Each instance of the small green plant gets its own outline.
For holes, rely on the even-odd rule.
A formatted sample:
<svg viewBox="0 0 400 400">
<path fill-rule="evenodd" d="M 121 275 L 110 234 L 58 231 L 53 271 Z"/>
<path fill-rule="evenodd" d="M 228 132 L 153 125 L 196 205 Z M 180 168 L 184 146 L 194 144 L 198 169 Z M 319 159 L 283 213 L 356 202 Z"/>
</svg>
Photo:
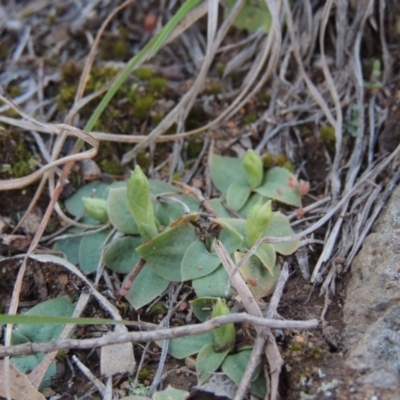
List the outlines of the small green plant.
<svg viewBox="0 0 400 400">
<path fill-rule="evenodd" d="M 54 247 L 65 253 L 70 261 L 79 265 L 84 274 L 94 272 L 102 263 L 116 273 L 128 274 L 135 268 L 138 272 L 134 279 L 124 282 L 125 297 L 136 310 L 145 306 L 163 293 L 171 282 L 191 282 L 196 297 L 192 304 L 195 315 L 201 320 L 230 313 L 224 299 L 232 297 L 228 283 L 228 276 L 214 248 L 215 240 L 221 241 L 230 255 L 238 262 L 264 236 L 280 237 L 294 235 L 287 216 L 272 210 L 272 199 L 291 205 L 301 206 L 301 197 L 297 180 L 294 175 L 284 168 L 276 167 L 265 170 L 260 156 L 250 149 L 242 159 L 212 155 L 210 159 L 211 178 L 215 186 L 222 192 L 220 196 L 209 201 L 215 215 L 200 212 L 201 204 L 197 198 L 181 191 L 179 187 L 157 180 L 148 180 L 141 168 L 137 165 L 128 182 L 118 182 L 108 185 L 102 182 L 92 182 L 82 187 L 65 202 L 66 209 L 75 217 L 84 214 L 83 223 L 102 224 L 91 233 L 76 227 L 69 231 L 70 236 L 57 242 Z M 236 331 L 233 325 L 227 325 L 207 334 L 170 340 L 169 353 L 176 358 L 182 358 L 198 353 L 199 382 L 203 381 L 219 368 L 236 382 L 241 376 L 233 366 L 240 362 L 244 369 L 252 349 L 244 348 L 234 351 Z M 280 268 L 276 254 L 290 255 L 299 247 L 299 240 L 286 243 L 261 243 L 251 258 L 238 269 L 255 297 L 259 299 L 271 293 L 278 279 Z M 260 373 L 260 379 L 266 378 Z"/>
</svg>

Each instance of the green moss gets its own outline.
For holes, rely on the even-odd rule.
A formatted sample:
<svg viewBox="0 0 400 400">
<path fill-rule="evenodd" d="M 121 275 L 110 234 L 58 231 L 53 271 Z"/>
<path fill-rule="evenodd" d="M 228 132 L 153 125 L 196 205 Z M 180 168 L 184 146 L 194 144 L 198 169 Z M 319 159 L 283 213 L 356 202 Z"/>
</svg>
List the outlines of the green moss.
<svg viewBox="0 0 400 400">
<path fill-rule="evenodd" d="M 150 166 L 152 161 L 150 155 L 147 153 L 142 153 L 144 152 L 137 154 L 136 160 L 137 164 L 144 170 L 147 170 Z"/>
<path fill-rule="evenodd" d="M 301 125 L 297 128 L 299 128 L 301 136 L 305 137 L 310 135 L 312 134 L 312 130 L 309 126 L 305 125 Z"/>
<path fill-rule="evenodd" d="M 100 56 L 102 60 L 109 61 L 127 61 L 131 55 L 131 49 L 128 41 L 122 37 L 116 36 L 110 36 L 103 39 L 100 43 Z"/>
<path fill-rule="evenodd" d="M 167 308 L 166 307 L 162 302 L 157 302 L 151 306 L 148 312 L 149 315 L 156 314 L 164 314 L 167 312 Z"/>
<path fill-rule="evenodd" d="M 255 113 L 249 113 L 243 118 L 243 122 L 246 124 L 250 124 L 256 122 L 257 120 L 257 114 Z"/>
<path fill-rule="evenodd" d="M 293 164 L 289 161 L 287 159 L 285 155 L 281 154 L 277 156 L 273 156 L 271 153 L 267 153 L 261 156 L 261 157 L 263 161 L 264 168 L 268 169 L 277 166 L 282 167 L 290 171 L 290 172 L 294 172 L 295 168 Z"/>
<path fill-rule="evenodd" d="M 163 120 L 165 116 L 165 112 L 161 111 L 153 111 L 155 112 L 151 112 L 151 119 L 152 125 L 157 125 Z"/>
<path fill-rule="evenodd" d="M 12 130 L 2 130 L 0 137 L 0 159 L 6 161 L 5 163 L 1 164 L 0 172 L 0 176 L 6 179 L 11 177 L 16 178 L 22 177 L 30 174 L 35 168 L 35 159 L 25 142 L 24 135 L 20 132 Z"/>
<path fill-rule="evenodd" d="M 217 64 L 216 67 L 216 71 L 219 76 L 219 77 L 223 77 L 224 72 L 226 67 L 224 64 Z"/>
<path fill-rule="evenodd" d="M 292 343 L 289 347 L 290 350 L 293 351 L 300 351 L 304 348 L 303 347 L 300 343 Z"/>
<path fill-rule="evenodd" d="M 140 382 L 143 382 L 147 380 L 152 380 L 154 376 L 154 372 L 150 369 L 146 367 L 143 367 L 140 372 L 138 377 Z"/>
<path fill-rule="evenodd" d="M 334 127 L 330 126 L 322 126 L 320 130 L 320 136 L 322 140 L 325 144 L 330 144 L 335 143 L 336 140 L 335 131 Z"/>
<path fill-rule="evenodd" d="M 142 80 L 147 81 L 153 78 L 154 72 L 152 68 L 150 67 L 140 67 L 142 68 L 138 68 L 134 73 L 138 79 Z"/>
<path fill-rule="evenodd" d="M 161 93 L 159 92 L 164 92 L 168 86 L 167 80 L 161 77 L 155 77 L 149 80 L 149 88 L 151 92 L 156 92 Z"/>
<path fill-rule="evenodd" d="M 142 119 L 147 118 L 155 104 L 155 100 L 153 96 L 154 95 L 148 94 L 143 95 L 143 96 L 136 98 L 133 107 L 132 115 L 137 118 Z"/>
<path fill-rule="evenodd" d="M 218 95 L 222 93 L 222 86 L 219 84 L 213 83 L 209 88 L 209 92 L 214 95 Z"/>
<path fill-rule="evenodd" d="M 188 159 L 194 159 L 198 158 L 203 146 L 203 142 L 202 137 L 198 135 L 195 135 L 190 137 L 184 145 L 185 148 L 187 152 L 187 155 Z"/>
<path fill-rule="evenodd" d="M 314 359 L 317 360 L 321 359 L 322 353 L 322 349 L 319 347 L 315 347 L 311 349 L 309 353 L 309 356 Z"/>
<path fill-rule="evenodd" d="M 122 175 L 123 171 L 121 164 L 111 159 L 104 159 L 99 162 L 100 167 L 102 171 L 111 175 Z"/>
</svg>

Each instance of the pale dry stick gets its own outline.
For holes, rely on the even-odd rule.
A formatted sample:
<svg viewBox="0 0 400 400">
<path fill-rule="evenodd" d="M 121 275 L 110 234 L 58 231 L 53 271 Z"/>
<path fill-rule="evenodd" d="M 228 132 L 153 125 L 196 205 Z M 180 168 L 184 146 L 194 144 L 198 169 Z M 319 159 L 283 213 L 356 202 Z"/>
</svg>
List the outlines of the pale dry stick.
<svg viewBox="0 0 400 400">
<path fill-rule="evenodd" d="M 305 70 L 299 50 L 298 45 L 296 38 L 297 37 L 294 31 L 294 24 L 293 20 L 290 6 L 288 0 L 283 0 L 284 8 L 287 22 L 286 27 L 288 31 L 291 41 L 293 48 L 293 53 L 299 67 L 301 75 L 307 86 L 311 94 L 324 113 L 329 122 L 333 126 L 335 127 L 336 121 L 331 112 L 326 102 L 317 88 L 308 77 Z"/>
<path fill-rule="evenodd" d="M 253 374 L 260 362 L 263 352 L 264 354 L 265 345 L 269 337 L 262 332 L 257 335 L 253 345 L 251 354 L 245 370 L 237 390 L 235 394 L 234 400 L 240 400 L 245 399 L 246 394 L 250 387 Z M 266 396 L 269 396 L 269 392 L 268 387 L 266 391 Z M 267 383 L 268 386 L 268 380 Z"/>
<path fill-rule="evenodd" d="M 236 274 L 234 273 L 237 268 L 223 245 L 219 240 L 214 246 L 215 250 L 231 280 L 248 314 L 262 319 L 263 315 L 258 304 L 251 291 L 240 274 Z M 259 336 L 267 337 L 266 347 L 265 351 L 270 368 L 271 387 L 270 400 L 276 400 L 278 397 L 278 388 L 280 371 L 283 364 L 283 360 L 271 331 L 272 326 L 265 328 L 261 328 L 260 326 L 256 326 L 256 331 Z"/>
<path fill-rule="evenodd" d="M 331 96 L 335 107 L 336 118 L 334 126 L 335 130 L 335 155 L 332 167 L 330 173 L 331 186 L 333 199 L 335 199 L 339 196 L 341 183 L 339 176 L 339 170 L 342 153 L 342 141 L 343 119 L 342 110 L 338 93 L 327 63 L 325 52 L 325 36 L 326 28 L 329 18 L 333 2 L 333 0 L 327 0 L 324 7 L 321 20 L 319 40 L 321 61 L 322 70 Z"/>
<path fill-rule="evenodd" d="M 89 368 L 88 368 L 76 357 L 77 356 L 73 354 L 72 359 L 78 368 L 93 384 L 102 396 L 105 390 L 105 385 L 98 379 L 93 375 Z"/>
<path fill-rule="evenodd" d="M 386 40 L 385 35 L 385 29 L 386 25 L 385 12 L 386 3 L 385 0 L 379 0 L 379 30 L 381 46 L 383 59 L 384 69 L 383 77 L 382 82 L 385 86 L 391 82 L 392 72 L 392 61 Z M 387 7 L 393 7 L 388 5 Z"/>
<path fill-rule="evenodd" d="M 281 298 L 283 293 L 283 290 L 289 277 L 289 273 L 288 264 L 289 263 L 285 262 L 282 267 L 277 284 L 276 285 L 275 289 L 270 301 L 266 316 L 268 318 L 275 318 L 277 314 L 277 309 Z"/>
<path fill-rule="evenodd" d="M 99 338 L 89 339 L 70 339 L 60 340 L 44 343 L 26 343 L 21 345 L 11 346 L 5 346 L 0 348 L 0 358 L 4 357 L 28 354 L 33 354 L 41 352 L 46 353 L 63 349 L 89 349 L 101 347 L 109 345 L 131 342 L 154 342 L 167 339 L 171 339 L 186 336 L 198 335 L 209 332 L 224 325 L 232 323 L 244 323 L 251 324 L 264 329 L 268 328 L 283 329 L 313 329 L 318 327 L 318 320 L 314 319 L 307 321 L 298 321 L 290 320 L 282 321 L 267 319 L 250 315 L 246 313 L 234 313 L 227 316 L 217 317 L 200 324 L 188 325 L 166 329 L 157 329 L 150 331 L 128 332 L 123 334 L 117 333 L 113 333 Z"/>
<path fill-rule="evenodd" d="M 257 335 L 250 358 L 235 396 L 235 399 L 243 399 L 248 389 L 254 372 L 259 363 L 260 358 L 268 338 L 266 335 L 260 334 L 262 335 Z M 275 318 L 277 313 L 276 311 L 280 301 L 283 291 L 285 285 L 289 276 L 287 263 L 285 262 L 281 270 L 278 281 L 269 305 L 267 312 L 266 317 L 271 319 Z M 266 396 L 269 396 L 268 390 Z"/>
</svg>

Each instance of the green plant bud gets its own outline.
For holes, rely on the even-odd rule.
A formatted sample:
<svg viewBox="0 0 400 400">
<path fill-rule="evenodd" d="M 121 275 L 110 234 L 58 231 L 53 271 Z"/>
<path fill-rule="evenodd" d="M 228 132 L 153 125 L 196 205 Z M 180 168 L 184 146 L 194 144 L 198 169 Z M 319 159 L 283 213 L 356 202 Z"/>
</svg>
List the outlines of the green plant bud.
<svg viewBox="0 0 400 400">
<path fill-rule="evenodd" d="M 248 182 L 252 188 L 258 187 L 261 184 L 263 176 L 263 162 L 260 156 L 252 150 L 248 150 L 245 155 L 242 162 L 247 178 Z"/>
<path fill-rule="evenodd" d="M 236 338 L 236 331 L 233 323 L 219 327 L 213 330 L 214 340 L 215 346 L 216 344 L 217 349 L 222 349 L 234 345 Z M 218 298 L 216 303 L 213 308 L 212 313 L 212 318 L 218 317 L 230 314 L 230 311 L 224 299 Z"/>
<path fill-rule="evenodd" d="M 107 203 L 107 201 L 103 199 L 95 198 L 91 198 L 83 197 L 82 199 L 84 206 L 87 215 L 97 220 L 102 223 L 104 223 L 108 222 Z"/>
<path fill-rule="evenodd" d="M 268 201 L 263 205 L 261 198 L 250 210 L 246 220 L 247 243 L 249 247 L 253 246 L 261 237 L 263 233 L 268 227 L 272 219 L 272 215 L 271 200 Z"/>
<path fill-rule="evenodd" d="M 138 227 L 139 233 L 147 240 L 149 240 L 158 234 L 151 198 L 149 182 L 139 166 L 136 166 L 128 182 L 127 187 L 128 202 L 133 217 Z"/>
</svg>

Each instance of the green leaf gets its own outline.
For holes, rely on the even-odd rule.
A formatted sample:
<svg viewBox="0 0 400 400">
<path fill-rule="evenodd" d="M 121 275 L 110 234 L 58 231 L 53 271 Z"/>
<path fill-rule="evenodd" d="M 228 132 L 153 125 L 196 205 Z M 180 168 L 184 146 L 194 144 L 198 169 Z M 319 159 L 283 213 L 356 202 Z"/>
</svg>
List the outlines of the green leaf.
<svg viewBox="0 0 400 400">
<path fill-rule="evenodd" d="M 253 255 L 240 269 L 240 273 L 241 273 L 248 286 L 257 300 L 263 297 L 267 296 L 272 293 L 279 277 L 279 273 L 280 269 L 276 263 L 272 270 L 273 274 L 265 267 L 263 265 L 259 258 Z M 237 263 L 240 262 L 244 255 L 243 253 L 237 252 L 233 255 L 235 255 L 235 260 Z"/>
<path fill-rule="evenodd" d="M 276 257 L 276 253 L 273 245 L 269 243 L 261 243 L 261 244 L 257 249 L 255 253 L 255 255 L 261 262 L 263 266 L 267 268 L 269 272 L 273 275 L 275 271 Z"/>
<path fill-rule="evenodd" d="M 190 393 L 186 391 L 177 389 L 174 388 L 169 385 L 165 390 L 161 391 L 157 391 L 153 396 L 153 400 L 186 400 L 189 396 Z"/>
<path fill-rule="evenodd" d="M 193 312 L 197 319 L 201 322 L 205 322 L 209 317 L 211 313 L 213 305 L 214 305 L 217 299 L 218 298 L 212 297 L 199 297 L 189 303 L 192 305 Z"/>
<path fill-rule="evenodd" d="M 102 182 L 94 181 L 80 188 L 71 196 L 65 201 L 65 205 L 68 212 L 75 217 L 77 217 L 83 214 L 85 210 L 84 205 L 82 201 L 83 197 L 89 198 L 93 198 L 106 199 L 108 195 L 109 185 Z"/>
<path fill-rule="evenodd" d="M 138 234 L 139 230 L 137 225 L 131 213 L 128 200 L 127 191 L 127 187 L 119 187 L 115 188 L 111 188 L 109 193 L 107 209 L 110 222 L 117 230 L 125 234 Z"/>
<path fill-rule="evenodd" d="M 128 201 L 132 215 L 135 220 L 141 235 L 147 240 L 151 239 L 158 234 L 150 193 L 150 189 L 149 182 L 139 166 L 136 166 L 134 171 L 129 179 L 127 189 Z"/>
<path fill-rule="evenodd" d="M 103 199 L 83 197 L 82 199 L 86 213 L 88 216 L 100 222 L 101 223 L 107 223 L 108 221 L 107 206 L 107 201 Z"/>
<path fill-rule="evenodd" d="M 224 360 L 228 354 L 230 350 L 229 349 L 221 352 L 215 352 L 213 343 L 208 343 L 201 348 L 196 359 L 196 372 L 199 386 L 203 384 L 221 365 Z"/>
<path fill-rule="evenodd" d="M 143 243 L 143 239 L 138 236 L 133 237 L 131 236 L 126 236 L 118 239 L 108 245 L 103 255 L 103 261 L 106 266 L 112 270 L 118 273 L 130 273 L 140 258 L 138 253 L 136 251 L 136 247 Z"/>
<path fill-rule="evenodd" d="M 181 192 L 179 188 L 178 187 L 166 182 L 156 179 L 149 179 L 150 190 L 151 192 L 154 196 L 179 194 Z"/>
<path fill-rule="evenodd" d="M 298 189 L 299 185 L 296 177 L 290 172 L 287 169 L 279 167 L 275 167 L 270 169 L 265 173 L 262 184 L 255 189 L 256 192 L 265 197 L 279 201 L 283 203 L 297 207 L 301 207 L 301 196 Z"/>
<path fill-rule="evenodd" d="M 236 331 L 233 323 L 230 323 L 215 329 L 212 331 L 214 336 L 214 342 L 218 350 L 219 349 L 224 349 L 227 347 L 231 347 L 235 344 L 236 338 Z M 230 315 L 230 310 L 227 305 L 225 299 L 218 298 L 216 303 L 214 304 L 211 316 L 214 318 L 226 315 Z"/>
<path fill-rule="evenodd" d="M 240 233 L 233 229 L 227 226 L 220 231 L 218 238 L 224 245 L 228 253 L 230 254 L 239 249 L 240 249 L 243 243 L 243 237 Z"/>
<path fill-rule="evenodd" d="M 199 206 L 200 202 L 195 198 L 193 196 L 180 194 L 174 194 L 164 199 L 160 199 L 155 202 L 155 215 L 160 224 L 164 226 L 168 226 L 174 221 L 185 214 L 186 212 L 182 204 L 178 203 L 180 202 L 184 203 L 188 208 L 191 212 L 195 212 L 199 210 Z"/>
<path fill-rule="evenodd" d="M 196 279 L 192 280 L 192 285 L 198 297 L 222 297 L 227 298 L 231 297 L 233 293 L 230 289 L 228 293 L 225 292 L 227 286 L 228 280 L 228 275 L 223 267 L 224 266 L 219 266 L 214 272 L 206 276 Z"/>
<path fill-rule="evenodd" d="M 204 334 L 187 336 L 169 340 L 168 353 L 173 357 L 179 359 L 183 359 L 191 355 L 198 353 L 205 344 L 209 343 L 213 343 L 213 335 L 210 331 Z"/>
<path fill-rule="evenodd" d="M 223 204 L 223 202 L 222 198 L 215 198 L 208 201 L 216 213 L 217 216 L 221 218 L 231 218 L 233 215 L 227 210 Z"/>
<path fill-rule="evenodd" d="M 109 230 L 106 230 L 95 233 L 91 235 L 83 236 L 80 243 L 79 250 L 79 265 L 81 270 L 86 274 L 96 271 L 98 266 L 100 262 L 102 249 L 108 236 L 110 232 Z"/>
<path fill-rule="evenodd" d="M 65 254 L 67 258 L 71 263 L 75 265 L 79 264 L 79 249 L 82 236 L 77 236 L 75 237 L 71 237 L 56 241 L 53 247 L 53 250 L 60 251 Z M 83 229 L 79 228 L 73 228 L 69 230 L 68 229 L 68 233 L 72 233 L 83 232 Z"/>
<path fill-rule="evenodd" d="M 274 212 L 272 220 L 270 224 L 263 234 L 263 237 L 270 236 L 277 237 L 281 237 L 290 236 L 294 234 L 293 229 L 291 228 L 289 219 L 286 216 L 279 212 Z M 289 255 L 295 252 L 298 248 L 300 244 L 300 240 L 294 240 L 293 242 L 283 243 L 274 243 L 272 244 L 276 251 L 277 252 L 283 255 Z"/>
<path fill-rule="evenodd" d="M 245 204 L 239 211 L 243 218 L 247 218 L 248 214 L 250 210 L 259 200 L 259 199 L 263 199 L 265 202 L 265 198 L 260 195 L 257 193 L 252 193 L 249 198 Z"/>
<path fill-rule="evenodd" d="M 169 281 L 164 279 L 158 275 L 153 272 L 146 264 L 135 279 L 128 293 L 125 297 L 133 307 L 137 310 L 147 304 L 148 304 L 157 297 L 161 295 L 167 288 L 169 284 Z"/>
<path fill-rule="evenodd" d="M 264 172 L 263 167 L 263 162 L 260 156 L 251 149 L 246 151 L 246 153 L 243 159 L 243 167 L 247 176 L 247 180 L 251 188 L 255 188 L 261 184 Z"/>
<path fill-rule="evenodd" d="M 247 0 L 232 24 L 239 29 L 244 29 L 251 33 L 253 33 L 260 28 L 266 33 L 269 33 L 272 23 L 272 18 L 270 13 L 266 5 L 265 0 Z M 227 16 L 233 7 L 236 2 L 235 0 L 225 0 L 226 7 L 225 16 Z"/>
<path fill-rule="evenodd" d="M 222 364 L 222 369 L 225 374 L 232 380 L 239 385 L 245 371 L 246 367 L 249 362 L 251 353 L 250 349 L 246 349 L 234 354 L 227 356 Z M 264 398 L 266 391 L 266 381 L 265 377 L 260 368 L 256 369 L 256 370 L 252 380 L 252 384 L 250 390 L 251 394 L 260 398 Z"/>
<path fill-rule="evenodd" d="M 169 281 L 179 282 L 182 281 L 181 268 L 181 264 L 185 253 L 190 244 L 196 240 L 196 235 L 194 227 L 188 222 L 185 221 L 159 234 L 149 241 L 140 246 L 136 249 L 139 254 L 147 263 L 155 273 Z"/>
<path fill-rule="evenodd" d="M 230 185 L 235 182 L 241 182 L 247 185 L 247 179 L 241 160 L 238 158 L 226 157 L 214 154 L 212 154 L 209 161 L 210 171 L 212 181 L 215 187 L 220 191 L 226 193 Z"/>
<path fill-rule="evenodd" d="M 246 221 L 247 246 L 251 247 L 262 237 L 263 233 L 267 228 L 270 224 L 272 220 L 272 215 L 271 202 L 270 200 L 263 204 L 261 200 L 251 208 L 248 214 Z"/>
<path fill-rule="evenodd" d="M 226 201 L 228 206 L 234 210 L 239 211 L 245 204 L 249 198 L 251 188 L 247 182 L 233 182 L 229 187 L 226 194 Z"/>
<path fill-rule="evenodd" d="M 209 253 L 204 243 L 197 240 L 190 244 L 186 251 L 182 260 L 181 267 L 182 280 L 184 281 L 198 278 L 209 274 L 215 270 L 220 263 L 218 256 L 213 254 Z"/>
</svg>

